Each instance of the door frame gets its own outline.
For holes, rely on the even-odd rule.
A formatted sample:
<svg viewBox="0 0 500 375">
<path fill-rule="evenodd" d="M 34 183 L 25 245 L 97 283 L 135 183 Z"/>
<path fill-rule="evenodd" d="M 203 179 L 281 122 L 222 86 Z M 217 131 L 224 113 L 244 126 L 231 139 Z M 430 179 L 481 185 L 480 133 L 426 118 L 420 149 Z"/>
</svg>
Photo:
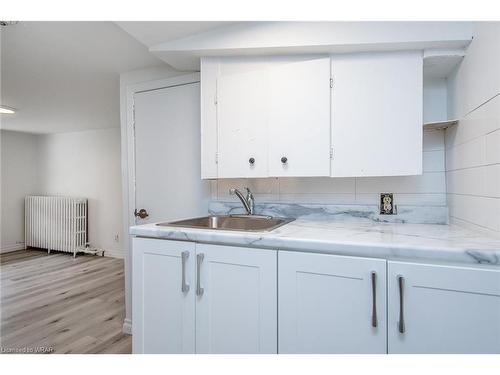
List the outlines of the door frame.
<svg viewBox="0 0 500 375">
<path fill-rule="evenodd" d="M 121 82 L 120 95 L 121 158 L 122 182 L 122 205 L 123 209 L 122 214 L 124 258 L 125 266 L 125 298 L 126 312 L 123 324 L 123 332 L 130 335 L 132 331 L 132 288 L 131 249 L 132 238 L 129 234 L 129 230 L 130 226 L 136 225 L 134 213 L 135 205 L 135 109 L 134 95 L 138 93 L 200 82 L 200 73 L 191 73 L 168 78 L 151 80 L 142 82 L 129 84 Z"/>
</svg>

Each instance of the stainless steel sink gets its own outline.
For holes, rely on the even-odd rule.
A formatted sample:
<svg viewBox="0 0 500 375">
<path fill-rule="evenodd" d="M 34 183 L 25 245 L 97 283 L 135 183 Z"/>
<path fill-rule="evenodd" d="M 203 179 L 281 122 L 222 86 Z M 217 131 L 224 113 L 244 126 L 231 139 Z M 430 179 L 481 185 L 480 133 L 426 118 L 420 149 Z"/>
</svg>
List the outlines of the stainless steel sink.
<svg viewBox="0 0 500 375">
<path fill-rule="evenodd" d="M 295 219 L 277 218 L 269 216 L 249 215 L 232 215 L 230 216 L 209 216 L 164 223 L 158 223 L 159 226 L 170 226 L 202 229 L 225 230 L 258 232 L 261 231 L 270 231 L 288 223 Z"/>
</svg>

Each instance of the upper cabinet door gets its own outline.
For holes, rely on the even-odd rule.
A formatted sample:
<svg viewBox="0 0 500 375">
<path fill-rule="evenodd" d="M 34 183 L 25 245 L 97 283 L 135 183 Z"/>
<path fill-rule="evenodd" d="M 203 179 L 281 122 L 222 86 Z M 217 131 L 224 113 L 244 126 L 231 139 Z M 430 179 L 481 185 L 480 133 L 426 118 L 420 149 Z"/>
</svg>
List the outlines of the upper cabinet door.
<svg viewBox="0 0 500 375">
<path fill-rule="evenodd" d="M 419 264 L 389 261 L 388 266 L 388 353 L 466 353 L 475 354 L 500 353 L 500 270 L 496 268 L 487 269 L 440 265 Z"/>
<path fill-rule="evenodd" d="M 269 122 L 269 176 L 330 176 L 330 57 L 324 57 L 298 61 L 287 61 L 279 63 L 270 68 L 269 77 L 269 102 L 268 106 Z"/>
<path fill-rule="evenodd" d="M 267 86 L 267 69 L 255 69 L 249 71 L 241 72 L 220 76 L 217 83 L 218 97 L 218 178 L 255 177 L 268 177 L 268 138 L 266 100 Z"/>
<path fill-rule="evenodd" d="M 404 52 L 343 54 L 332 56 L 333 91 L 332 96 L 332 137 L 333 155 L 331 173 L 331 177 L 410 175 L 422 174 L 423 100 L 423 60 L 421 51 Z"/>
</svg>

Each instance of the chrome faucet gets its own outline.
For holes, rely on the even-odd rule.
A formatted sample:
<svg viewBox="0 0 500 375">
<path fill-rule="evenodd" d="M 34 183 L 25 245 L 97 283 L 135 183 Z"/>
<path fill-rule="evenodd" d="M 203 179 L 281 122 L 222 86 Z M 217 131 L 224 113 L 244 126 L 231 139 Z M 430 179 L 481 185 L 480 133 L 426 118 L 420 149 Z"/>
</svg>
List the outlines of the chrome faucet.
<svg viewBox="0 0 500 375">
<path fill-rule="evenodd" d="M 253 195 L 248 187 L 245 188 L 247 192 L 246 197 L 244 197 L 240 190 L 233 188 L 229 189 L 230 196 L 231 195 L 235 195 L 239 198 L 243 205 L 247 213 L 247 215 L 253 215 L 254 213 L 254 199 Z"/>
</svg>

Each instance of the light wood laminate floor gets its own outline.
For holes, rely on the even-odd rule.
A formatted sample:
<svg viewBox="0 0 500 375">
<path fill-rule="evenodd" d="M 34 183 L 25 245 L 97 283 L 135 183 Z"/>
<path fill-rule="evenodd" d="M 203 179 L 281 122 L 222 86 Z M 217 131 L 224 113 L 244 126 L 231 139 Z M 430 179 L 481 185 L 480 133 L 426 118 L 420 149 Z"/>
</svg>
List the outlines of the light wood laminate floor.
<svg viewBox="0 0 500 375">
<path fill-rule="evenodd" d="M 131 336 L 122 334 L 122 325 L 125 311 L 124 294 L 124 260 L 105 257 L 91 256 L 79 256 L 75 259 L 68 253 L 54 253 L 47 255 L 47 251 L 31 250 L 0 254 L 0 281 L 1 305 L 0 346 L 3 353 L 15 351 L 36 350 L 40 348 L 58 353 L 131 353 Z"/>
</svg>

